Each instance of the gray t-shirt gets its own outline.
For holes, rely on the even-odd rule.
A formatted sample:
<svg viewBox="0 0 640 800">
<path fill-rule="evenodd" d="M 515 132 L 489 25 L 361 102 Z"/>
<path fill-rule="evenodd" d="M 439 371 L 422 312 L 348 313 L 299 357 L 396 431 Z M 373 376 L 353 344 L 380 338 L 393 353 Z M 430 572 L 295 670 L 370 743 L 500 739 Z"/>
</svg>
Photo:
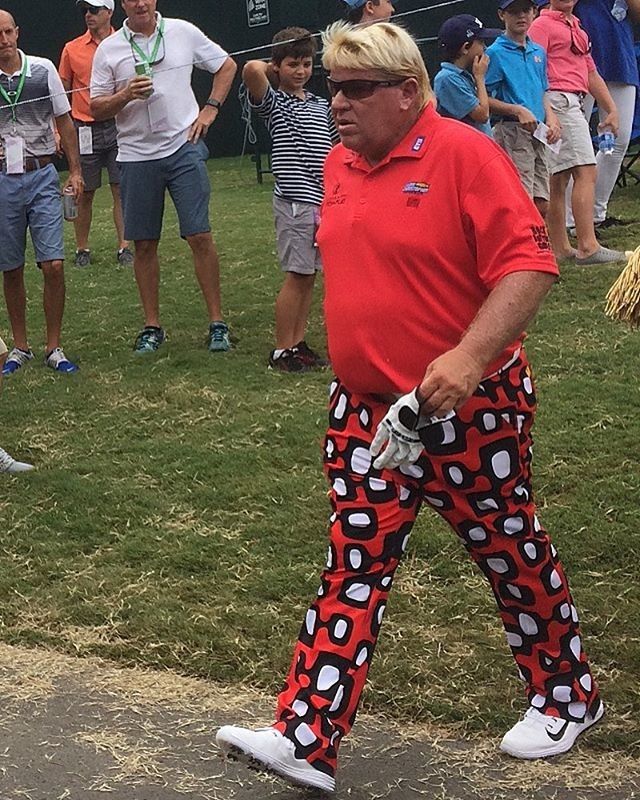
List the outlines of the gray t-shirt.
<svg viewBox="0 0 640 800">
<path fill-rule="evenodd" d="M 56 149 L 53 128 L 53 118 L 70 112 L 70 105 L 61 81 L 54 65 L 50 60 L 35 56 L 27 56 L 20 50 L 21 60 L 21 68 L 11 76 L 0 71 L 0 83 L 6 92 L 16 91 L 19 85 L 22 66 L 27 57 L 27 70 L 24 86 L 15 110 L 16 119 L 14 124 L 11 108 L 5 99 L 0 94 L 0 137 L 16 134 L 25 141 L 24 151 L 26 156 L 43 156 L 55 154 Z"/>
</svg>

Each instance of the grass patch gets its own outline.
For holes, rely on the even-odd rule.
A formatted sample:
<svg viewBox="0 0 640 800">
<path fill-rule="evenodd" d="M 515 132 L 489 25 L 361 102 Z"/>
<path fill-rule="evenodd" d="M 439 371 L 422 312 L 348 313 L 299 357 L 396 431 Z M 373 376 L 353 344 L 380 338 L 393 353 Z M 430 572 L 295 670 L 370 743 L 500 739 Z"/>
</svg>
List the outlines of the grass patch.
<svg viewBox="0 0 640 800">
<path fill-rule="evenodd" d="M 210 355 L 204 347 L 207 325 L 187 246 L 179 238 L 173 209 L 168 209 L 162 246 L 161 312 L 170 339 L 156 357 L 137 359 L 130 350 L 141 319 L 132 271 L 116 267 L 108 191 L 98 192 L 92 239 L 94 264 L 86 271 L 69 266 L 64 345 L 82 366 L 78 376 L 56 376 L 42 366 L 41 279 L 32 261 L 27 270 L 30 333 L 37 360 L 5 383 L 2 446 L 39 467 L 31 476 L 0 482 L 0 637 L 7 643 L 45 644 L 67 652 L 99 655 L 124 664 L 167 668 L 225 683 L 276 690 L 280 685 L 303 614 L 317 587 L 317 573 L 325 557 L 327 508 L 319 450 L 324 430 L 327 375 L 280 375 L 265 369 L 272 338 L 273 304 L 281 278 L 275 259 L 270 185 L 256 186 L 251 162 L 230 159 L 211 162 L 213 225 L 221 254 L 225 314 L 239 342 L 233 353 Z M 585 642 L 611 712 L 600 745 L 637 750 L 640 593 L 639 546 L 640 448 L 639 336 L 603 317 L 604 298 L 621 267 L 567 268 L 530 333 L 527 348 L 536 370 L 541 405 L 536 432 L 536 488 L 542 517 L 562 555 L 582 617 Z M 436 719 L 466 731 L 487 728 L 498 734 L 522 706 L 522 695 L 489 590 L 457 541 L 432 513 L 425 510 L 415 530 L 406 563 L 400 568 L 365 698 L 366 707 L 419 721 Z M 608 231 L 605 244 L 632 250 L 638 243 L 640 223 Z M 636 219 L 640 192 L 634 186 L 619 193 L 614 213 Z M 310 338 L 313 345 L 324 345 L 319 305 L 315 303 Z M 5 311 L 0 312 L 0 330 L 7 332 Z"/>
</svg>

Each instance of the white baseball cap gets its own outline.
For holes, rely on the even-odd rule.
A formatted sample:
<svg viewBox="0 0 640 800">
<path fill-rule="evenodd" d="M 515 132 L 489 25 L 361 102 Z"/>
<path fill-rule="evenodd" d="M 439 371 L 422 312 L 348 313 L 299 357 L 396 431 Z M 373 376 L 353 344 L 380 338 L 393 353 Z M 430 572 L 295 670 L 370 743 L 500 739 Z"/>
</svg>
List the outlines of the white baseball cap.
<svg viewBox="0 0 640 800">
<path fill-rule="evenodd" d="M 106 8 L 113 12 L 115 9 L 114 0 L 76 0 L 76 5 L 90 5 L 94 7 L 101 8 Z"/>
</svg>

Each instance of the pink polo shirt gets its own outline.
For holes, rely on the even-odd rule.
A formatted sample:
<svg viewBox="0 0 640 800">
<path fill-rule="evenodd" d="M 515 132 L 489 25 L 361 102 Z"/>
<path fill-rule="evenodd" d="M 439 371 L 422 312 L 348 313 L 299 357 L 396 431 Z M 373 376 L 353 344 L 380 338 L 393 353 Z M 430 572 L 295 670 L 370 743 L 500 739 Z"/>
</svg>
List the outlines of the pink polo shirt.
<svg viewBox="0 0 640 800">
<path fill-rule="evenodd" d="M 562 12 L 544 8 L 540 15 L 532 24 L 528 32 L 529 37 L 546 50 L 548 63 L 548 81 L 550 90 L 584 93 L 589 91 L 589 73 L 597 69 L 590 53 L 591 45 L 587 32 L 580 26 L 578 18 L 572 15 L 568 17 Z"/>
</svg>

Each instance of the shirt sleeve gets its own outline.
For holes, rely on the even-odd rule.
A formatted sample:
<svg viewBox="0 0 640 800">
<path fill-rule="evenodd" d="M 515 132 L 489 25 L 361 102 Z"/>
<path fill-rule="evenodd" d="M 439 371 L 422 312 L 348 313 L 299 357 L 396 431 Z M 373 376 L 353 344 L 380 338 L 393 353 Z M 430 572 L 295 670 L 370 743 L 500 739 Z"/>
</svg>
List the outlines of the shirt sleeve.
<svg viewBox="0 0 640 800">
<path fill-rule="evenodd" d="M 97 97 L 114 95 L 116 88 L 115 79 L 112 69 L 109 67 L 106 56 L 101 43 L 97 50 L 93 61 L 92 68 L 90 86 L 90 95 L 92 98 Z"/>
<path fill-rule="evenodd" d="M 278 103 L 278 96 L 276 90 L 270 85 L 261 101 L 255 104 L 252 99 L 251 94 L 247 91 L 250 105 L 263 120 L 267 121 L 270 119 L 276 108 Z"/>
<path fill-rule="evenodd" d="M 70 112 L 71 108 L 66 92 L 59 75 L 53 63 L 46 59 L 43 60 L 48 72 L 48 85 L 52 103 L 53 113 L 56 118 Z"/>
<path fill-rule="evenodd" d="M 329 105 L 328 110 L 328 120 L 329 134 L 333 145 L 337 144 L 340 140 L 339 135 L 332 112 L 330 103 Z"/>
<path fill-rule="evenodd" d="M 557 275 L 558 270 L 544 221 L 523 188 L 518 173 L 506 155 L 498 151 L 491 155 L 483 147 L 484 153 L 477 152 L 477 160 L 483 165 L 471 179 L 462 197 L 462 206 L 464 226 L 471 246 L 475 250 L 479 277 L 490 290 L 506 275 L 521 271 L 537 271 Z"/>
<path fill-rule="evenodd" d="M 58 71 L 61 78 L 66 81 L 71 82 L 73 77 L 73 73 L 72 71 L 68 49 L 65 45 L 62 52 Z"/>
<path fill-rule="evenodd" d="M 191 44 L 193 51 L 193 63 L 197 68 L 208 72 L 214 74 L 219 71 L 229 56 L 225 50 L 206 36 L 200 29 L 188 23 L 191 33 Z"/>
<path fill-rule="evenodd" d="M 492 52 L 492 48 L 487 48 L 487 54 L 489 57 L 489 65 L 485 77 L 485 84 L 488 94 L 495 97 L 498 90 L 503 81 L 503 72 L 499 62 L 498 56 L 496 52 Z"/>
<path fill-rule="evenodd" d="M 437 85 L 436 92 L 438 103 L 447 116 L 461 120 L 468 116 L 476 107 L 480 103 L 471 85 L 459 75 L 451 73 L 443 76 Z"/>
</svg>

